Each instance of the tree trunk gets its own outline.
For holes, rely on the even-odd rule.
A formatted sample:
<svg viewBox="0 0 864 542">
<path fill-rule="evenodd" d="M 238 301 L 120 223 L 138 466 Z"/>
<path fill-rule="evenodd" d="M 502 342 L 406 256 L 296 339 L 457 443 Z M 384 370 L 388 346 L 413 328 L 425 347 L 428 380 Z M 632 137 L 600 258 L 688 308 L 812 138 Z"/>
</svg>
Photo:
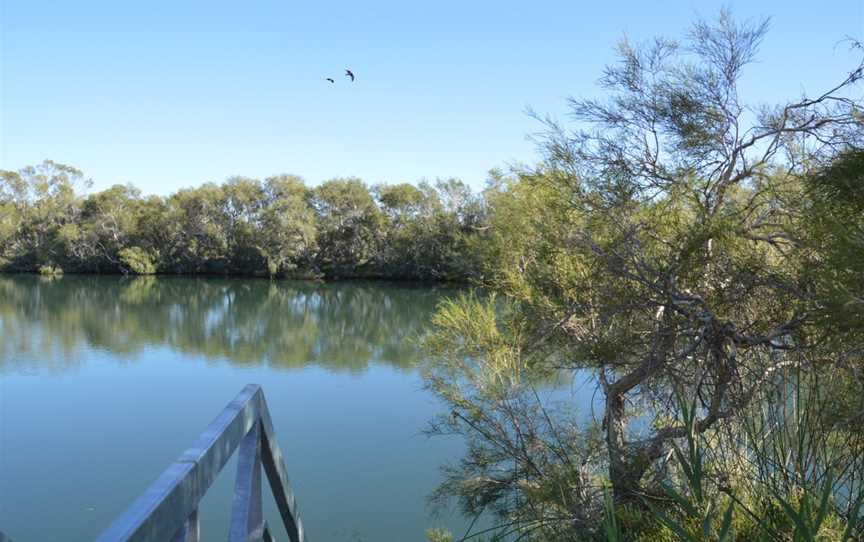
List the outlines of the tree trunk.
<svg viewBox="0 0 864 542">
<path fill-rule="evenodd" d="M 613 495 L 616 502 L 624 502 L 634 499 L 638 493 L 639 481 L 642 473 L 634 473 L 631 458 L 628 458 L 628 452 L 625 437 L 627 425 L 626 421 L 625 404 L 623 395 L 615 394 L 607 396 L 605 419 L 606 440 L 609 458 L 609 476 L 612 487 Z"/>
</svg>

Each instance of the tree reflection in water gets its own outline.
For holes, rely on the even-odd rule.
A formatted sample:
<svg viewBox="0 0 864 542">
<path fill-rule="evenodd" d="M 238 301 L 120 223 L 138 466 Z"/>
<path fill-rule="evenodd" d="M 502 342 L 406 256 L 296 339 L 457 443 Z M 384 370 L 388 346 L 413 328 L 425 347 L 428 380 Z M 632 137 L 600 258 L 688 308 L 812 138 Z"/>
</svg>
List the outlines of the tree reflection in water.
<svg viewBox="0 0 864 542">
<path fill-rule="evenodd" d="M 232 364 L 290 369 L 315 364 L 336 371 L 363 372 L 371 363 L 383 363 L 405 369 L 413 367 L 421 357 L 415 340 L 424 330 L 438 300 L 455 291 L 450 287 L 372 282 L 325 283 L 214 278 L 70 276 L 48 279 L 39 276 L 0 276 L 0 370 L 20 369 L 20 358 L 57 371 L 85 362 L 77 354 L 82 346 L 107 350 L 116 356 L 134 359 L 136 352 L 148 347 L 164 347 L 214 360 L 226 360 Z"/>
</svg>

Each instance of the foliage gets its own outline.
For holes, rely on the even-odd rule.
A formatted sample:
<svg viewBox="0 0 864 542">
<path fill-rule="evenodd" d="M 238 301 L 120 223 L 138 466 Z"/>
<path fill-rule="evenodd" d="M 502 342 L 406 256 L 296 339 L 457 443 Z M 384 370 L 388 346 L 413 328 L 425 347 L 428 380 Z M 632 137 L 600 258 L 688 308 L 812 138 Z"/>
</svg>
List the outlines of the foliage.
<svg viewBox="0 0 864 542">
<path fill-rule="evenodd" d="M 852 150 L 841 153 L 836 159 L 805 179 L 805 184 L 811 204 L 805 211 L 806 229 L 801 237 L 818 256 L 809 270 L 812 282 L 820 291 L 820 298 L 823 302 L 818 313 L 823 327 L 833 337 L 849 340 L 851 334 L 860 337 L 864 334 L 864 237 L 864 153 L 860 150 Z"/>
<path fill-rule="evenodd" d="M 291 272 L 304 263 L 309 261 L 316 247 L 317 233 L 314 212 L 308 204 L 309 192 L 299 177 L 283 175 L 268 178 L 265 183 L 263 208 L 261 212 L 258 249 L 266 260 L 269 276 Z"/>
<path fill-rule="evenodd" d="M 42 265 L 59 265 L 71 272 L 198 273 L 309 277 L 369 277 L 466 281 L 474 275 L 479 266 L 466 239 L 481 235 L 483 215 L 480 200 L 462 183 L 453 179 L 435 184 L 378 186 L 371 190 L 359 179 L 333 179 L 313 189 L 306 186 L 300 177 L 279 174 L 262 181 L 234 176 L 222 184 L 207 183 L 199 187 L 181 190 L 167 197 L 143 197 L 135 187 L 118 185 L 97 193 L 80 195 L 75 186 L 86 185 L 79 170 L 46 160 L 41 166 L 0 172 L 0 269 L 10 271 L 35 271 Z"/>
<path fill-rule="evenodd" d="M 860 455 L 861 435 L 853 435 L 840 446 L 834 440 L 844 433 L 824 417 L 827 395 L 815 376 L 799 373 L 784 382 L 792 386 L 777 387 L 777 400 L 768 403 L 744 425 L 743 432 L 750 444 L 733 450 L 735 456 L 719 457 L 717 445 L 695 430 L 693 405 L 679 396 L 679 407 L 687 430 L 685 438 L 686 453 L 674 445 L 674 468 L 683 474 L 679 488 L 667 482 L 662 485 L 668 501 L 666 511 L 651 504 L 655 516 L 682 541 L 762 540 L 786 540 L 806 542 L 857 540 L 864 532 L 864 519 L 859 515 L 864 496 L 860 488 L 862 471 Z M 749 477 L 731 481 L 728 475 L 729 462 L 740 462 L 743 454 L 749 455 Z"/>
<path fill-rule="evenodd" d="M 467 440 L 468 452 L 460 462 L 445 469 L 446 481 L 433 496 L 433 501 L 443 504 L 451 497 L 457 497 L 463 513 L 471 517 L 487 514 L 496 516 L 502 528 L 496 535 L 518 530 L 553 539 L 569 539 L 587 525 L 593 524 L 602 513 L 598 499 L 598 479 L 584 468 L 600 449 L 596 434 L 577 432 L 576 427 L 551 422 L 562 413 L 540 403 L 531 382 L 525 382 L 526 367 L 518 347 L 522 334 L 521 324 L 513 320 L 499 320 L 498 313 L 511 313 L 515 307 L 500 304 L 495 296 L 481 297 L 476 293 L 442 301 L 433 322 L 438 332 L 427 339 L 426 349 L 433 356 L 426 379 L 429 387 L 445 401 L 452 411 L 439 417 L 429 428 L 429 434 L 464 434 Z M 535 384 L 544 377 L 534 373 Z"/>
<path fill-rule="evenodd" d="M 488 302 L 469 297 L 442 304 L 427 343 L 433 362 L 427 381 L 452 412 L 431 428 L 434 433 L 462 434 L 469 446 L 460 464 L 446 469 L 438 500 L 455 497 L 466 513 L 493 513 L 522 539 L 601 539 L 604 530 L 632 539 L 728 540 L 760 523 L 774 526 L 781 540 L 820 535 L 851 518 L 840 496 L 859 492 L 860 459 L 846 447 L 862 433 L 855 400 L 821 402 L 818 411 L 839 422 L 811 426 L 815 454 L 789 454 L 789 442 L 776 448 L 789 456 L 807 458 L 797 484 L 777 484 L 784 476 L 764 439 L 746 427 L 762 411 L 794 395 L 776 395 L 798 373 L 817 390 L 825 383 L 809 377 L 834 374 L 834 386 L 860 390 L 863 273 L 859 155 L 864 134 L 858 113 L 862 104 L 851 98 L 862 76 L 861 64 L 823 94 L 764 108 L 742 102 L 737 83 L 768 29 L 766 21 L 738 23 L 724 10 L 715 21 L 696 21 L 683 43 L 661 37 L 642 46 L 625 41 L 618 47 L 619 63 L 607 67 L 601 82 L 608 99 L 570 100 L 575 130 L 542 118 L 548 131 L 539 139 L 543 160 L 537 167 L 497 174 L 484 194 L 485 235 L 468 240 L 482 255 L 483 285 L 496 296 Z M 537 395 L 534 385 L 554 373 L 592 379 L 603 420 L 585 422 L 572 408 L 553 408 Z M 800 420 L 775 418 L 766 427 L 799 435 Z M 611 487 L 616 516 L 604 506 L 603 488 Z M 757 519 L 747 510 L 764 506 L 777 514 Z M 825 504 L 825 472 L 838 468 Z"/>
<path fill-rule="evenodd" d="M 370 264 L 378 249 L 382 220 L 381 214 L 366 185 L 358 179 L 336 179 L 325 182 L 315 190 L 315 210 L 320 227 L 321 263 L 338 274 L 340 270 L 347 268 L 362 269 Z"/>
<path fill-rule="evenodd" d="M 426 533 L 426 537 L 429 542 L 453 542 L 453 538 L 452 534 L 447 531 L 440 529 L 429 529 Z"/>
<path fill-rule="evenodd" d="M 38 269 L 38 274 L 45 276 L 54 276 L 63 274 L 62 268 L 56 266 L 46 265 L 41 265 Z"/>
<path fill-rule="evenodd" d="M 121 263 L 133 273 L 141 275 L 150 275 L 156 273 L 156 268 L 153 256 L 139 247 L 130 247 L 119 250 L 118 255 Z"/>
</svg>

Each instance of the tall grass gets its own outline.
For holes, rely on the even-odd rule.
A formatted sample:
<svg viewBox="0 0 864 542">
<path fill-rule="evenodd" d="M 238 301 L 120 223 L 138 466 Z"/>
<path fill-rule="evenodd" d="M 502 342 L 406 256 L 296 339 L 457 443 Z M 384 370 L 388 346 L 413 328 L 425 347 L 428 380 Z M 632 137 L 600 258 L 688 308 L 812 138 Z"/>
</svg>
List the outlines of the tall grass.
<svg viewBox="0 0 864 542">
<path fill-rule="evenodd" d="M 692 542 L 756 541 L 761 542 L 847 542 L 864 540 L 862 475 L 864 471 L 861 434 L 844 426 L 832 398 L 830 383 L 796 373 L 788 375 L 771 390 L 747 420 L 729 432 L 739 435 L 734 439 L 718 439 L 717 435 L 701 434 L 696 431 L 697 408 L 694 402 L 687 402 L 679 395 L 678 405 L 682 423 L 687 429 L 682 443 L 673 445 L 668 478 L 662 482 L 660 495 L 646 497 L 645 502 L 656 520 L 677 540 Z M 625 535 L 607 529 L 606 541 L 628 540 Z M 614 511 L 607 506 L 607 516 L 614 518 Z"/>
</svg>

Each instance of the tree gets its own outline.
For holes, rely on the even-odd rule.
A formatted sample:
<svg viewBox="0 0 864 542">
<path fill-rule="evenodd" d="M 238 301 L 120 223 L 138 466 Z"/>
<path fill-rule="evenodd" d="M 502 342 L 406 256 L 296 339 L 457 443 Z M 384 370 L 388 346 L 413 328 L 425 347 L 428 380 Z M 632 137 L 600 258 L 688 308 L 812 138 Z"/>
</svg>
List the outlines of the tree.
<svg viewBox="0 0 864 542">
<path fill-rule="evenodd" d="M 139 209 L 138 220 L 135 234 L 130 241 L 131 248 L 139 248 L 142 252 L 138 256 L 146 254 L 146 258 L 152 263 L 154 271 L 175 271 L 180 268 L 178 263 L 172 258 L 176 255 L 176 248 L 180 241 L 178 237 L 180 233 L 173 219 L 176 215 L 166 199 L 158 196 L 150 196 L 138 202 Z"/>
<path fill-rule="evenodd" d="M 7 258 L 12 255 L 14 246 L 18 239 L 18 231 L 24 209 L 24 199 L 22 195 L 25 189 L 23 181 L 17 172 L 9 171 L 0 171 L 0 267 L 8 265 Z"/>
<path fill-rule="evenodd" d="M 131 185 L 117 185 L 97 193 L 82 196 L 74 190 L 81 177 L 80 171 L 48 161 L 40 166 L 14 171 L 0 171 L 0 270 L 57 272 L 58 268 L 76 272 L 167 273 L 212 273 L 249 275 L 350 276 L 464 280 L 474 264 L 467 252 L 466 238 L 479 231 L 465 221 L 478 220 L 479 201 L 464 184 L 453 180 L 438 184 L 447 194 L 448 209 L 444 209 L 437 190 L 427 183 L 377 187 L 380 207 L 365 184 L 357 179 L 334 179 L 311 191 L 298 176 L 280 175 L 264 181 L 236 176 L 221 184 L 208 183 L 167 196 L 144 196 Z"/>
<path fill-rule="evenodd" d="M 264 192 L 264 207 L 262 212 L 258 248 L 266 261 L 268 272 L 271 276 L 295 270 L 301 261 L 309 262 L 316 245 L 317 234 L 314 210 L 309 204 L 309 192 L 301 178 L 288 175 L 281 175 L 268 178 L 265 183 Z"/>
<path fill-rule="evenodd" d="M 496 258 L 486 270 L 506 309 L 490 318 L 490 304 L 468 299 L 442 310 L 431 349 L 445 365 L 431 373 L 429 383 L 454 410 L 438 428 L 468 434 L 473 443 L 469 459 L 449 482 L 465 502 L 532 503 L 543 490 L 542 481 L 569 495 L 537 515 L 562 514 L 572 527 L 591 513 L 589 492 L 574 464 L 605 470 L 618 503 L 638 502 L 651 491 L 672 442 L 685 436 L 688 429 L 676 420 L 676 392 L 696 398 L 698 415 L 692 427 L 699 434 L 731 427 L 784 369 L 815 370 L 815 358 L 826 364 L 833 358 L 808 340 L 820 301 L 802 271 L 813 267 L 815 252 L 801 241 L 802 181 L 816 164 L 829 163 L 843 150 L 860 148 L 862 131 L 856 112 L 860 104 L 846 96 L 863 75 L 860 65 L 826 93 L 773 107 L 762 107 L 752 121 L 737 89 L 742 70 L 752 61 L 767 29 L 767 21 L 738 24 L 725 10 L 715 22 L 696 22 L 683 45 L 663 37 L 638 48 L 625 40 L 618 46 L 619 63 L 607 68 L 600 84 L 610 95 L 608 100 L 570 100 L 571 112 L 580 125 L 572 131 L 549 119 L 540 147 L 545 160 L 534 170 L 520 170 L 488 194 L 490 222 L 486 253 Z M 601 426 L 603 455 L 586 446 L 588 434 L 561 447 L 562 433 L 545 427 L 547 416 L 525 417 L 518 405 L 531 400 L 529 378 L 563 369 L 593 373 L 605 407 Z"/>
<path fill-rule="evenodd" d="M 171 239 L 170 256 L 176 270 L 180 272 L 227 272 L 229 268 L 229 244 L 226 226 L 229 222 L 229 218 L 225 216 L 224 193 L 221 187 L 211 183 L 207 183 L 198 188 L 181 190 L 168 198 L 168 224 Z"/>
<path fill-rule="evenodd" d="M 471 275 L 479 263 L 473 256 L 467 240 L 482 230 L 480 226 L 483 220 L 482 200 L 464 183 L 456 179 L 438 180 L 434 185 L 424 181 L 417 186 L 405 183 L 390 186 L 384 185 L 374 188 L 386 221 L 378 264 L 387 275 L 441 280 L 454 279 L 459 280 Z"/>
<path fill-rule="evenodd" d="M 222 215 L 226 220 L 224 227 L 226 235 L 226 248 L 232 271 L 241 273 L 250 274 L 263 271 L 264 265 L 260 251 L 255 248 L 256 236 L 261 227 L 261 213 L 264 202 L 264 190 L 259 180 L 236 176 L 230 178 L 222 185 L 223 197 L 222 205 L 223 211 Z"/>
<path fill-rule="evenodd" d="M 55 266 L 61 264 L 64 257 L 64 244 L 59 234 L 64 226 L 75 221 L 80 210 L 79 201 L 75 193 L 75 185 L 89 186 L 89 181 L 84 181 L 82 172 L 70 166 L 47 160 L 37 166 L 28 166 L 16 172 L 2 171 L 3 186 L 2 195 L 8 213 L 14 211 L 19 221 L 14 244 L 8 257 L 16 269 L 32 269 L 42 265 Z"/>
<path fill-rule="evenodd" d="M 478 225 L 482 220 L 483 213 L 481 200 L 477 198 L 468 185 L 458 179 L 451 178 L 436 181 L 435 187 L 444 212 L 454 218 L 461 228 L 468 228 Z"/>
<path fill-rule="evenodd" d="M 864 152 L 855 149 L 839 154 L 837 159 L 805 178 L 806 199 L 809 204 L 802 211 L 805 229 L 801 238 L 817 256 L 806 272 L 811 284 L 818 289 L 821 303 L 813 313 L 823 327 L 823 335 L 835 343 L 861 342 L 864 337 L 864 189 Z"/>
<path fill-rule="evenodd" d="M 374 188 L 384 217 L 382 247 L 377 257 L 379 267 L 391 276 L 412 277 L 423 277 L 431 275 L 430 268 L 434 268 L 435 257 L 429 247 L 430 231 L 435 219 L 441 211 L 441 206 L 436 193 L 426 185 L 416 186 L 406 183 L 394 185 L 383 185 Z"/>
<path fill-rule="evenodd" d="M 116 185 L 106 190 L 92 195 L 83 200 L 80 217 L 74 223 L 66 224 L 59 234 L 65 243 L 67 253 L 78 270 L 112 271 L 122 266 L 119 254 L 130 242 L 137 230 L 140 210 L 140 191 L 130 185 Z"/>
<path fill-rule="evenodd" d="M 367 187 L 361 180 L 354 178 L 328 180 L 313 191 L 313 205 L 315 209 L 319 226 L 319 245 L 318 260 L 321 266 L 334 271 L 338 274 L 341 270 L 360 270 L 372 264 L 379 245 L 382 221 L 382 216 Z"/>
<path fill-rule="evenodd" d="M 374 191 L 385 215 L 395 229 L 401 229 L 413 219 L 417 218 L 421 214 L 426 196 L 420 189 L 408 183 L 402 183 L 395 185 L 383 185 L 375 187 Z"/>
<path fill-rule="evenodd" d="M 614 95 L 610 101 L 571 100 L 573 116 L 595 129 L 568 133 L 553 123 L 546 150 L 554 184 L 561 189 L 584 226 L 577 223 L 567 244 L 592 271 L 586 284 L 594 299 L 579 295 L 560 304 L 552 315 L 560 330 L 595 367 L 606 400 L 605 423 L 610 478 L 617 498 L 636 495 L 647 468 L 664 454 L 671 439 L 683 436 L 682 426 L 660 424 L 649 438 L 628 439 L 627 397 L 637 390 L 662 407 L 675 387 L 698 394 L 704 414 L 695 425 L 700 432 L 739 414 L 775 371 L 799 362 L 781 353 L 791 346 L 806 348 L 803 332 L 811 299 L 795 272 L 807 257 L 787 234 L 795 218 L 784 197 L 795 193 L 793 173 L 806 173 L 807 164 L 832 158 L 838 150 L 860 145 L 862 132 L 854 113 L 857 104 L 842 93 L 861 79 L 861 65 L 825 94 L 772 108 L 762 108 L 755 122 L 748 127 L 737 84 L 744 67 L 753 60 L 768 23 L 737 24 L 725 10 L 714 25 L 699 21 L 692 28 L 685 48 L 665 39 L 639 50 L 625 42 L 618 48 L 622 63 L 607 69 L 601 84 Z"/>
</svg>

